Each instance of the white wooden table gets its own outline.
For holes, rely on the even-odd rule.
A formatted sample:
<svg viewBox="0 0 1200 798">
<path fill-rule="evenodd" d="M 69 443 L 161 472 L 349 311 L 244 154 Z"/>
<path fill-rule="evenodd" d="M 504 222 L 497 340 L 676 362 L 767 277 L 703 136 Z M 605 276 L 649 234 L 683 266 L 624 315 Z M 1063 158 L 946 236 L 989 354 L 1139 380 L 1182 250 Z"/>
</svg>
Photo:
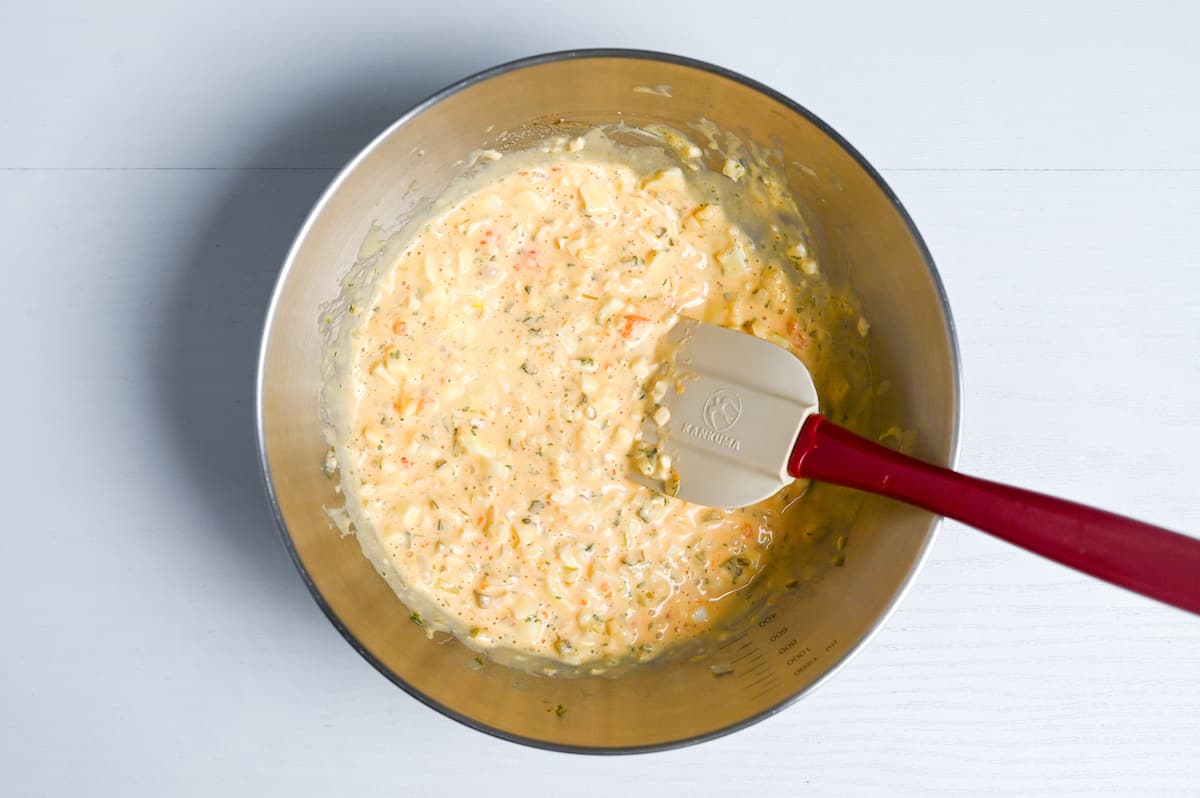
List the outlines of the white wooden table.
<svg viewBox="0 0 1200 798">
<path fill-rule="evenodd" d="M 67 3 L 10 3 L 0 15 L 0 235 L 3 275 L 4 534 L 0 537 L 0 795 L 16 796 L 490 795 L 582 795 L 1036 795 L 1200 795 L 1200 620 L 1086 579 L 950 523 L 916 586 L 883 633 L 827 687 L 777 717 L 728 738 L 677 752 L 606 760 L 528 750 L 463 728 L 409 699 L 358 658 L 319 613 L 289 563 L 267 512 L 254 459 L 251 385 L 260 319 L 277 268 L 301 217 L 339 165 L 418 98 L 471 71 L 525 54 L 586 45 L 672 50 L 728 66 L 776 87 L 824 117 L 881 169 L 916 219 L 940 265 L 960 330 L 966 385 L 962 467 L 1200 534 L 1200 60 L 1195 43 L 1200 14 L 1194 4 L 1008 2 L 986 9 L 951 3 L 646 3 L 442 3 L 207 0 L 189 5 L 138 0 Z"/>
</svg>

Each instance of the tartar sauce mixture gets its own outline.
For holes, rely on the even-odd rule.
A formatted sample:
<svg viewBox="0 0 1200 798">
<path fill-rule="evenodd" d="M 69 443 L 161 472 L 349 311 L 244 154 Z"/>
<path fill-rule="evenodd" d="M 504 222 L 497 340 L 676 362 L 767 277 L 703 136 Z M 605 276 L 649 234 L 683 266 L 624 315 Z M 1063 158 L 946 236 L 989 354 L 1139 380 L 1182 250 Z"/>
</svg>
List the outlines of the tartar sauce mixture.
<svg viewBox="0 0 1200 798">
<path fill-rule="evenodd" d="M 364 550 L 410 609 L 412 622 L 453 633 L 472 647 L 548 664 L 595 668 L 654 658 L 674 643 L 694 640 L 724 620 L 733 595 L 761 573 L 770 555 L 790 493 L 738 511 L 715 511 L 656 493 L 629 480 L 632 470 L 669 472 L 670 464 L 638 440 L 643 420 L 663 422 L 660 339 L 681 315 L 742 329 L 784 345 L 804 358 L 822 385 L 824 362 L 816 350 L 829 335 L 802 284 L 819 282 L 817 265 L 801 240 L 778 240 L 768 256 L 675 166 L 648 173 L 591 152 L 581 138 L 506 170 L 493 164 L 493 178 L 422 226 L 393 264 L 380 271 L 370 303 L 349 309 L 354 315 L 346 379 L 332 388 L 345 410 L 334 448 L 348 511 Z"/>
</svg>

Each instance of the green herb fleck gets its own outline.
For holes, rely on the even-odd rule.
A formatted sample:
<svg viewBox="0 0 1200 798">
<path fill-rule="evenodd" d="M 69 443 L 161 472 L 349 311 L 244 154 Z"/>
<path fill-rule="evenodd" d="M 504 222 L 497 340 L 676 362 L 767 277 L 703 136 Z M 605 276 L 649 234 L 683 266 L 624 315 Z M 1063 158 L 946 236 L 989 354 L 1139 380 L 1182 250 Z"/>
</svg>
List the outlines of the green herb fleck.
<svg viewBox="0 0 1200 798">
<path fill-rule="evenodd" d="M 750 564 L 748 560 L 740 556 L 736 556 L 730 558 L 723 562 L 721 567 L 729 571 L 731 575 L 731 579 L 735 582 L 741 577 L 744 571 Z"/>
</svg>

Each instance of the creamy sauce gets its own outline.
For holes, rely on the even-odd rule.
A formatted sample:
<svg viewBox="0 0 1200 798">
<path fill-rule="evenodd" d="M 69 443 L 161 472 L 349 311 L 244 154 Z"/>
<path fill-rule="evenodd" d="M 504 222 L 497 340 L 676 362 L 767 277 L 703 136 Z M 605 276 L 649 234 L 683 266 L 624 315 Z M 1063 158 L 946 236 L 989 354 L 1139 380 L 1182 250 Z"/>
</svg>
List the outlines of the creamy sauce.
<svg viewBox="0 0 1200 798">
<path fill-rule="evenodd" d="M 451 631 L 470 646 L 525 661 L 604 669 L 623 662 L 648 660 L 679 643 L 701 639 L 734 612 L 733 596 L 755 580 L 770 559 L 787 505 L 803 492 L 803 484 L 751 508 L 721 512 L 669 498 L 629 481 L 631 470 L 663 475 L 672 465 L 638 440 L 643 420 L 664 424 L 661 338 L 681 315 L 745 330 L 795 351 L 813 371 L 819 387 L 830 380 L 820 343 L 830 338 L 828 308 L 813 302 L 818 267 L 801 238 L 775 234 L 771 252 L 764 251 L 676 166 L 645 173 L 574 140 L 505 170 L 499 163 L 482 186 L 428 221 L 375 279 L 369 302 L 351 312 L 346 378 L 327 389 L 326 401 L 342 404 L 334 446 L 350 518 L 365 551 L 424 627 Z M 733 182 L 745 176 L 739 162 L 726 161 L 723 172 Z"/>
</svg>

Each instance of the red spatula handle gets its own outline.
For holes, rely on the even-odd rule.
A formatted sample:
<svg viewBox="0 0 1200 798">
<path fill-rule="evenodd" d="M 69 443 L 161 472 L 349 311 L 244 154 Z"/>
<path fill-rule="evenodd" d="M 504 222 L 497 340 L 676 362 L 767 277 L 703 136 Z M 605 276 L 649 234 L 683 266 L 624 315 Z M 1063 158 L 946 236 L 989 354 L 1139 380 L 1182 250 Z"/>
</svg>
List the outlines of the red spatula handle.
<svg viewBox="0 0 1200 798">
<path fill-rule="evenodd" d="M 1104 511 L 1041 494 L 971 477 L 910 458 L 850 432 L 815 414 L 804 423 L 787 465 L 792 476 L 823 481 L 895 498 L 967 524 L 1067 566 L 1179 608 L 1200 614 L 1200 540 Z"/>
</svg>

